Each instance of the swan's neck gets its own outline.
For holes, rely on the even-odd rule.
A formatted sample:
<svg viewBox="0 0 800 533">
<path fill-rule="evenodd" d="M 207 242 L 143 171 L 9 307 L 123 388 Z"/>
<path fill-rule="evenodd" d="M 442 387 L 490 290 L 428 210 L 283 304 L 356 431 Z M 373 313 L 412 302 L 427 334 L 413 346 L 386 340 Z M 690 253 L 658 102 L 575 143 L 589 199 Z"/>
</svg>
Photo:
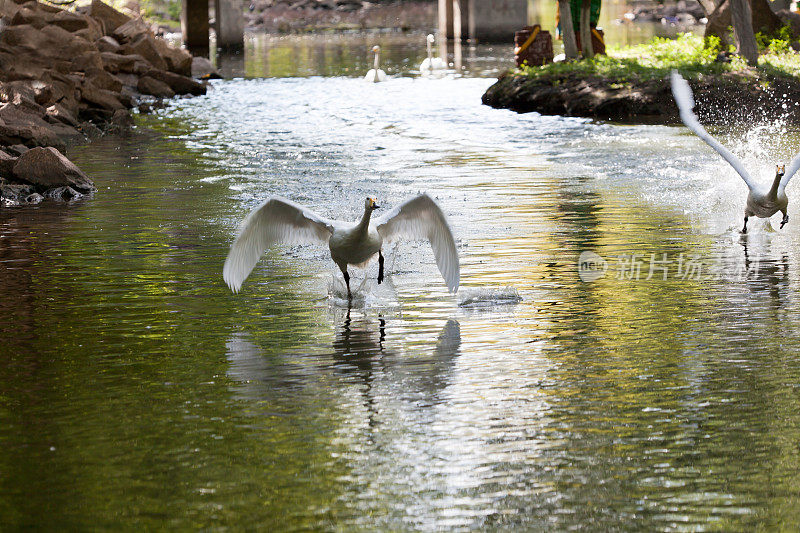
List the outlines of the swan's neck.
<svg viewBox="0 0 800 533">
<path fill-rule="evenodd" d="M 773 183 L 770 189 L 768 194 L 770 198 L 776 198 L 781 180 L 783 176 L 780 174 L 776 173 Z"/>
<path fill-rule="evenodd" d="M 427 44 L 427 56 L 429 60 L 429 64 L 432 64 L 432 59 L 433 55 L 432 50 L 432 45 L 430 41 L 428 41 Z"/>
<path fill-rule="evenodd" d="M 359 231 L 367 232 L 369 227 L 372 209 L 366 208 L 362 217 L 360 221 L 356 227 L 357 227 Z"/>
<path fill-rule="evenodd" d="M 379 69 L 380 61 L 380 52 L 375 52 L 374 63 L 374 68 L 376 71 L 376 77 L 377 75 L 377 70 Z"/>
</svg>

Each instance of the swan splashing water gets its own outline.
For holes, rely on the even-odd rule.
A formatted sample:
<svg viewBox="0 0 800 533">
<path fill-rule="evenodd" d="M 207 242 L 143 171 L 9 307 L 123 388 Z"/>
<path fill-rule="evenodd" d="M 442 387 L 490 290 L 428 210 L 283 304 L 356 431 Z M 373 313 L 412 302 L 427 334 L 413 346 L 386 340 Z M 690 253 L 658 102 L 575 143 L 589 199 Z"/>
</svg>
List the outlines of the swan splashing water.
<svg viewBox="0 0 800 533">
<path fill-rule="evenodd" d="M 311 243 L 328 246 L 333 260 L 341 270 L 347 289 L 348 300 L 352 300 L 348 265 L 364 267 L 377 255 L 379 263 L 378 284 L 384 280 L 384 260 L 382 249 L 383 243 L 404 239 L 425 239 L 430 242 L 438 268 L 449 290 L 454 293 L 458 290 L 460 279 L 460 265 L 453 236 L 445 217 L 438 205 L 425 193 L 404 202 L 380 217 L 372 218 L 372 212 L 380 207 L 373 198 L 366 198 L 363 217 L 356 223 L 327 219 L 307 208 L 279 196 L 273 196 L 254 209 L 241 223 L 223 267 L 223 278 L 233 292 L 237 292 L 267 248 L 279 242 L 292 244 Z"/>
<path fill-rule="evenodd" d="M 695 103 L 691 89 L 686 80 L 676 71 L 672 71 L 671 76 L 671 85 L 674 98 L 678 106 L 681 118 L 685 125 L 726 160 L 742 178 L 749 190 L 744 216 L 744 225 L 741 233 L 747 233 L 747 225 L 749 217 L 768 218 L 780 211 L 783 216 L 780 227 L 782 229 L 789 219 L 787 211 L 788 205 L 788 198 L 785 193 L 785 189 L 790 179 L 800 168 L 800 154 L 794 157 L 787 168 L 783 165 L 776 165 L 776 173 L 771 186 L 767 189 L 755 182 L 738 158 L 708 133 L 700 123 L 693 111 Z"/>
</svg>

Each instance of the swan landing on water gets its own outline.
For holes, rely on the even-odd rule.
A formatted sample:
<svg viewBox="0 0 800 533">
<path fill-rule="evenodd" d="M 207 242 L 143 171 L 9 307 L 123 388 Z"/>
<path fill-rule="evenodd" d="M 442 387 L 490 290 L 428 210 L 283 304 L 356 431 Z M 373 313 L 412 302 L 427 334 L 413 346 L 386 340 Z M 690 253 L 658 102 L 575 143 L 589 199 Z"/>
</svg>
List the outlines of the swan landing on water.
<svg viewBox="0 0 800 533">
<path fill-rule="evenodd" d="M 678 106 L 681 118 L 685 125 L 723 157 L 736 171 L 743 179 L 749 190 L 745 211 L 743 233 L 747 232 L 747 224 L 749 217 L 754 216 L 761 218 L 768 218 L 780 211 L 783 216 L 780 227 L 782 229 L 789 219 L 787 212 L 788 199 L 785 193 L 785 189 L 790 179 L 800 168 L 800 153 L 791 161 L 787 170 L 783 165 L 776 166 L 776 174 L 771 187 L 767 190 L 755 182 L 746 170 L 739 159 L 723 146 L 704 129 L 693 112 L 694 100 L 690 86 L 677 71 L 672 71 L 671 76 L 671 85 L 674 98 Z"/>
<path fill-rule="evenodd" d="M 371 220 L 372 212 L 379 207 L 373 198 L 366 198 L 363 216 L 359 222 L 353 223 L 327 219 L 300 205 L 278 196 L 271 197 L 256 208 L 242 221 L 223 267 L 223 278 L 233 292 L 237 292 L 266 249 L 273 244 L 281 242 L 290 244 L 313 243 L 329 246 L 332 260 L 340 267 L 347 286 L 348 300 L 352 299 L 349 282 L 348 265 L 363 267 L 377 254 L 379 263 L 378 284 L 384 280 L 384 260 L 381 250 L 383 243 L 403 239 L 427 239 L 431 244 L 438 268 L 449 290 L 456 293 L 460 282 L 460 267 L 454 239 L 444 215 L 436 203 L 425 193 L 404 202 L 384 215 Z"/>
</svg>

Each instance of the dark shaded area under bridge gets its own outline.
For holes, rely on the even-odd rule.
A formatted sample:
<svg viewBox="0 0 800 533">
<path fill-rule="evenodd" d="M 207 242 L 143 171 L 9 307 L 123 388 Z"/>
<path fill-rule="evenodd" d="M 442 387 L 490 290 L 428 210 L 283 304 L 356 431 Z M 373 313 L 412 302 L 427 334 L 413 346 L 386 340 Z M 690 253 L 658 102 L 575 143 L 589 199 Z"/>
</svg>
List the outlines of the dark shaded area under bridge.
<svg viewBox="0 0 800 533">
<path fill-rule="evenodd" d="M 452 39 L 468 39 L 474 42 L 513 42 L 514 32 L 527 24 L 528 12 L 528 0 L 438 0 L 438 22 L 440 36 Z M 242 0 L 213 0 L 217 48 L 236 50 L 243 48 L 244 22 Z M 183 41 L 187 48 L 195 53 L 206 54 L 209 47 L 209 0 L 182 0 L 181 21 Z"/>
</svg>

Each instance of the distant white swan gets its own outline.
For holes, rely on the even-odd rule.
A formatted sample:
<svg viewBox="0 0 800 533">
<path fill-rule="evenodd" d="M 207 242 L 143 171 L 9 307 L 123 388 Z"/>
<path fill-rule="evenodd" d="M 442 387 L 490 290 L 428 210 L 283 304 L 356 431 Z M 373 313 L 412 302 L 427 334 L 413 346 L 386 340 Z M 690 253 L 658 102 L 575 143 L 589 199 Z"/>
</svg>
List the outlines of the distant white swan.
<svg viewBox="0 0 800 533">
<path fill-rule="evenodd" d="M 420 72 L 424 74 L 426 73 L 430 73 L 435 70 L 442 70 L 447 68 L 447 66 L 441 57 L 433 57 L 433 53 L 432 46 L 435 40 L 434 34 L 428 34 L 426 39 L 427 43 L 427 58 L 422 61 L 419 67 Z"/>
<path fill-rule="evenodd" d="M 365 76 L 363 80 L 370 82 L 381 82 L 385 81 L 387 77 L 385 72 L 380 68 L 380 46 L 376 45 L 371 49 L 374 53 L 374 68 L 369 70 Z"/>
<path fill-rule="evenodd" d="M 364 213 L 360 221 L 356 223 L 325 219 L 307 208 L 280 197 L 273 196 L 254 209 L 241 223 L 224 265 L 223 278 L 233 292 L 237 292 L 266 249 L 274 243 L 314 243 L 328 246 L 333 260 L 341 269 L 347 286 L 348 298 L 352 298 L 349 282 L 348 265 L 363 267 L 377 254 L 379 262 L 378 284 L 383 281 L 384 260 L 381 250 L 383 243 L 401 239 L 427 239 L 431 244 L 438 268 L 449 290 L 456 293 L 460 282 L 460 266 L 452 234 L 444 215 L 436 203 L 426 193 L 406 201 L 384 215 L 371 221 L 371 212 L 379 207 L 373 198 L 366 198 Z"/>
<path fill-rule="evenodd" d="M 771 187 L 766 189 L 756 183 L 746 170 L 739 159 L 723 146 L 707 132 L 699 122 L 692 110 L 695 104 L 690 86 L 677 71 L 672 71 L 671 76 L 672 91 L 680 112 L 680 116 L 685 125 L 716 151 L 732 166 L 745 182 L 749 190 L 745 212 L 742 233 L 746 233 L 749 216 L 756 216 L 760 218 L 768 218 L 780 211 L 783 215 L 780 227 L 782 229 L 789 219 L 787 212 L 788 199 L 785 193 L 785 189 L 790 179 L 800 168 L 800 153 L 790 163 L 787 171 L 783 165 L 776 166 L 776 174 Z"/>
</svg>

